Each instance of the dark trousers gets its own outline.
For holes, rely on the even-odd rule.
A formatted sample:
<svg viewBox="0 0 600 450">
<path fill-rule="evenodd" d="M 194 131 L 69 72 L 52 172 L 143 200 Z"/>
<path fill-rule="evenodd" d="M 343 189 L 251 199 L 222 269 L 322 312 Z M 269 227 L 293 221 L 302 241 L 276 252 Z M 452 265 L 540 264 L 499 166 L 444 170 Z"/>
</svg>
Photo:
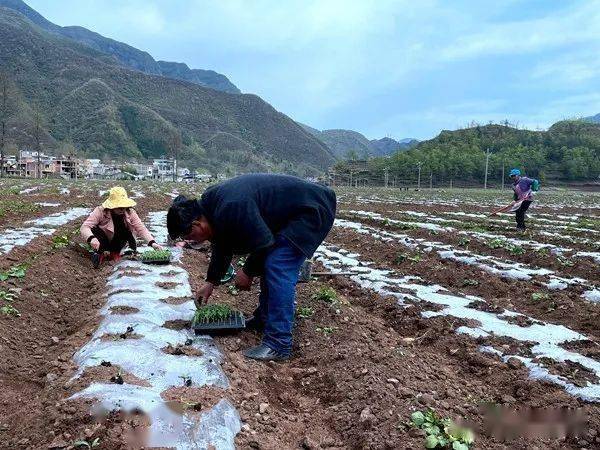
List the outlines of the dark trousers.
<svg viewBox="0 0 600 450">
<path fill-rule="evenodd" d="M 304 255 L 283 236 L 277 236 L 275 245 L 266 257 L 263 275 L 261 277 L 261 290 L 259 300 L 259 305 L 253 315 L 260 321 L 265 324 L 263 339 L 263 343 L 269 347 L 285 355 L 290 355 L 292 346 L 292 330 L 294 322 L 295 306 L 295 289 L 298 281 L 299 271 L 305 259 Z"/>
<path fill-rule="evenodd" d="M 131 250 L 136 250 L 137 244 L 131 232 L 127 232 L 122 235 L 115 234 L 112 239 L 109 239 L 105 232 L 97 226 L 91 229 L 93 234 L 98 240 L 100 244 L 99 252 L 120 252 L 128 243 Z"/>
<path fill-rule="evenodd" d="M 524 229 L 526 228 L 525 223 L 525 214 L 529 207 L 532 202 L 528 200 L 524 200 L 519 208 L 515 211 L 515 216 L 518 230 L 519 229 Z"/>
</svg>

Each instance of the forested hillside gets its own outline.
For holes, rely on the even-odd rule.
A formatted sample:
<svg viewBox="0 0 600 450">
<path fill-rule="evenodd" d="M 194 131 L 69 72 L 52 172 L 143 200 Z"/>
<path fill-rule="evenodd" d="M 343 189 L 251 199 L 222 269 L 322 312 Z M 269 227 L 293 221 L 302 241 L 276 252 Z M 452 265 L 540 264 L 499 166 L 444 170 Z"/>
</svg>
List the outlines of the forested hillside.
<svg viewBox="0 0 600 450">
<path fill-rule="evenodd" d="M 334 162 L 334 158 L 326 146 L 288 117 L 279 112 L 255 95 L 225 93 L 187 82 L 127 69 L 92 48 L 43 30 L 22 15 L 10 9 L 0 8 L 0 70 L 9 75 L 15 88 L 18 111 L 9 124 L 9 138 L 19 146 L 33 146 L 36 123 L 43 131 L 44 150 L 55 148 L 65 141 L 73 142 L 82 156 L 117 158 L 132 160 L 158 157 L 175 153 L 193 167 L 202 167 L 216 171 L 246 171 L 275 170 L 301 174 L 317 174 Z"/>
<path fill-rule="evenodd" d="M 557 122 L 546 131 L 533 131 L 515 128 L 505 125 L 486 125 L 452 131 L 442 131 L 436 138 L 422 142 L 413 149 L 396 153 L 388 158 L 377 158 L 371 161 L 371 167 L 376 171 L 383 171 L 386 167 L 400 177 L 414 178 L 419 163 L 423 173 L 429 176 L 430 172 L 438 179 L 449 179 L 482 182 L 484 174 L 486 149 L 490 149 L 489 178 L 500 179 L 503 165 L 506 170 L 513 167 L 519 167 L 529 174 L 544 179 L 558 179 L 566 181 L 582 181 L 597 180 L 600 175 L 600 125 L 582 120 Z"/>
</svg>

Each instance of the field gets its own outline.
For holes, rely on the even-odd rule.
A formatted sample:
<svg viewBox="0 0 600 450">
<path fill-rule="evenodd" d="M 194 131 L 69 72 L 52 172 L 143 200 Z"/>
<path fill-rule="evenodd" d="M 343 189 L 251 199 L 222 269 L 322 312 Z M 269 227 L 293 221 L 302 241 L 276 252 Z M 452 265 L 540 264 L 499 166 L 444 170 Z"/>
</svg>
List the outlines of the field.
<svg viewBox="0 0 600 450">
<path fill-rule="evenodd" d="M 294 357 L 290 362 L 262 364 L 245 359 L 240 352 L 260 339 L 252 331 L 223 337 L 196 336 L 188 329 L 195 310 L 191 297 L 202 282 L 210 256 L 208 247 L 199 251 L 174 249 L 172 264 L 154 266 L 127 259 L 94 270 L 76 232 L 85 215 L 103 200 L 111 183 L 87 182 L 1 180 L 0 193 L 0 447 L 11 449 L 70 448 L 145 448 L 378 449 L 424 448 L 427 431 L 411 423 L 411 414 L 433 408 L 438 416 L 463 424 L 475 432 L 474 449 L 567 449 L 600 448 L 600 193 L 544 189 L 528 216 L 528 232 L 517 233 L 511 215 L 488 217 L 488 211 L 511 200 L 510 191 L 338 189 L 338 221 L 315 257 L 314 271 L 338 274 L 318 276 L 298 286 Z M 137 210 L 159 243 L 166 241 L 165 210 L 177 192 L 200 195 L 203 185 L 123 184 L 138 203 Z M 227 284 L 216 291 L 213 301 L 251 313 L 256 305 L 259 287 L 241 293 Z M 545 426 L 538 415 L 527 416 L 528 407 L 547 411 Z M 517 410 L 517 425 L 504 417 Z M 563 414 L 550 426 L 549 413 Z"/>
</svg>

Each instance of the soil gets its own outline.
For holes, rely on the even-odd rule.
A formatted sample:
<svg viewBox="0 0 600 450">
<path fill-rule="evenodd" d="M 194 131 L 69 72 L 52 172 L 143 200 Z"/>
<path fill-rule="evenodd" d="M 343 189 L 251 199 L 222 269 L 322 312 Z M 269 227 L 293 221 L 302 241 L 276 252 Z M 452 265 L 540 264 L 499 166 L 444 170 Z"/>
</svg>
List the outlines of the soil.
<svg viewBox="0 0 600 450">
<path fill-rule="evenodd" d="M 346 276 L 324 277 L 297 286 L 297 306 L 311 308 L 315 314 L 295 322 L 293 358 L 285 363 L 260 363 L 243 358 L 241 351 L 260 342 L 260 335 L 250 331 L 214 338 L 223 355 L 223 368 L 232 385 L 226 390 L 194 386 L 173 388 L 162 394 L 175 408 L 185 407 L 201 413 L 225 396 L 235 405 L 245 424 L 236 438 L 237 448 L 282 449 L 417 449 L 423 447 L 423 436 L 405 424 L 413 411 L 433 407 L 441 416 L 470 421 L 478 432 L 475 448 L 554 449 L 596 448 L 600 447 L 600 406 L 575 399 L 557 385 L 528 378 L 528 369 L 514 361 L 502 362 L 496 355 L 479 352 L 479 345 L 493 345 L 527 357 L 529 345 L 504 339 L 475 340 L 454 331 L 468 322 L 447 317 L 422 318 L 423 304 L 417 303 L 400 308 L 394 300 L 360 288 Z M 0 270 L 5 270 L 17 261 L 32 261 L 25 278 L 5 281 L 1 288 L 21 289 L 14 305 L 22 314 L 17 318 L 0 316 L 0 440 L 2 449 L 68 448 L 78 439 L 100 439 L 100 450 L 141 448 L 148 420 L 144 415 L 113 412 L 98 418 L 89 413 L 94 400 L 66 400 L 92 381 L 106 381 L 118 374 L 121 368 L 108 364 L 87 368 L 80 379 L 72 379 L 77 370 L 70 358 L 90 339 L 100 320 L 98 313 L 106 301 L 106 278 L 112 273 L 110 263 L 94 271 L 88 258 L 70 247 L 48 252 L 50 235 L 13 250 L 0 261 Z M 500 279 L 477 270 L 436 258 L 436 254 L 421 254 L 422 260 L 393 264 L 394 257 L 405 249 L 351 232 L 334 229 L 327 241 L 358 252 L 378 265 L 414 275 L 457 292 L 480 296 L 497 308 L 510 308 L 540 320 L 561 323 L 597 338 L 598 313 L 574 291 L 550 292 L 550 300 L 532 301 L 531 294 L 541 289 L 528 283 Z M 503 442 L 484 431 L 485 419 L 479 405 L 504 404 L 511 408 L 578 408 L 587 420 L 581 436 L 528 441 L 523 438 Z M 250 315 L 259 299 L 256 283 L 250 292 L 230 293 L 226 287 L 217 288 L 210 301 L 227 304 Z M 188 270 L 193 290 L 197 291 L 207 270 L 208 254 L 186 249 L 181 263 Z M 147 192 L 136 208 L 140 214 L 168 207 L 169 197 Z M 322 287 L 334 287 L 341 301 L 334 307 L 314 296 Z M 91 206 L 98 204 L 97 189 L 89 191 L 73 189 L 72 197 Z M 582 344 L 578 351 L 597 356 L 595 344 Z M 123 381 L 139 384 L 144 382 L 123 371 Z M 189 326 L 188 320 L 166 324 L 178 328 Z M 69 197 L 48 195 L 47 202 Z M 69 231 L 81 221 L 60 228 Z M 464 284 L 464 280 L 478 280 L 478 285 Z M 572 373 L 576 367 L 567 367 L 563 373 Z M 6 227 L 0 218 L 0 230 Z"/>
</svg>

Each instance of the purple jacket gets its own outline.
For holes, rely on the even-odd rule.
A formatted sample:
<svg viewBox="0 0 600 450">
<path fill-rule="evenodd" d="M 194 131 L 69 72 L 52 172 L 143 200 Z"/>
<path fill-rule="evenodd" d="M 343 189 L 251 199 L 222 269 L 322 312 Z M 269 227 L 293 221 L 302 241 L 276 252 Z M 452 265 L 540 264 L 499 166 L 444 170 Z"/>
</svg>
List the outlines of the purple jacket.
<svg viewBox="0 0 600 450">
<path fill-rule="evenodd" d="M 533 200 L 533 192 L 531 188 L 534 180 L 530 178 L 526 177 L 520 177 L 519 180 L 513 183 L 513 189 L 516 195 L 516 200 L 520 201 L 523 200 Z"/>
</svg>

